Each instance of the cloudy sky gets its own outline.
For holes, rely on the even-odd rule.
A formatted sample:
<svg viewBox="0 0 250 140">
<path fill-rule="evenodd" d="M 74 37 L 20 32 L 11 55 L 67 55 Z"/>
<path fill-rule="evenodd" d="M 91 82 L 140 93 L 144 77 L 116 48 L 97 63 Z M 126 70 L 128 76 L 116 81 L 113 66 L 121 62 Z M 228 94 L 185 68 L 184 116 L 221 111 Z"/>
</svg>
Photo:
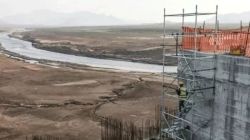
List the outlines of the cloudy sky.
<svg viewBox="0 0 250 140">
<path fill-rule="evenodd" d="M 250 11 L 250 0 L 195 0 L 0 0 L 0 17 L 30 12 L 37 10 L 49 10 L 59 12 L 67 12 L 88 11 L 107 15 L 111 15 L 127 21 L 134 22 L 139 22 L 143 23 L 148 22 L 159 22 L 162 20 L 162 16 L 163 8 L 166 8 L 167 13 L 175 13 L 182 10 L 183 7 L 188 11 L 193 12 L 196 4 L 198 4 L 200 10 L 210 12 L 215 10 L 215 5 L 218 4 L 219 6 L 219 14 L 232 13 L 238 13 L 246 11 Z"/>
</svg>

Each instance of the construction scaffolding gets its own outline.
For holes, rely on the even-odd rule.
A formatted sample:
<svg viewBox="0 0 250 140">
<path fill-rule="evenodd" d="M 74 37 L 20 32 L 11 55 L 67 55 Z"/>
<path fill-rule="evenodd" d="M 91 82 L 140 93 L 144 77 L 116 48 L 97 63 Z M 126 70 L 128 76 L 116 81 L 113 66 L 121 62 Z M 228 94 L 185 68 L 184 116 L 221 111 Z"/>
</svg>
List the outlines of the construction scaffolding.
<svg viewBox="0 0 250 140">
<path fill-rule="evenodd" d="M 215 54 L 217 46 L 218 32 L 218 6 L 216 6 L 216 11 L 213 13 L 199 13 L 197 5 L 194 13 L 185 13 L 184 8 L 181 14 L 173 14 L 167 15 L 164 8 L 164 19 L 163 52 L 163 57 L 162 88 L 163 86 L 161 101 L 161 106 L 160 110 L 161 114 L 160 119 L 161 120 L 160 127 L 161 128 L 160 135 L 161 140 L 169 139 L 186 140 L 191 140 L 201 138 L 203 137 L 200 135 L 205 135 L 211 139 L 212 139 L 212 132 L 213 127 L 205 127 L 212 122 L 213 117 L 212 113 L 215 111 L 209 109 L 202 111 L 199 108 L 208 104 L 212 104 L 214 100 L 215 84 L 216 55 Z M 214 29 L 206 33 L 207 34 L 199 32 L 198 23 L 198 16 L 207 16 L 210 15 L 215 15 L 215 25 Z M 170 17 L 181 17 L 182 21 L 182 32 L 171 34 L 169 34 L 166 29 L 166 18 Z M 183 82 L 187 90 L 188 95 L 184 103 L 184 107 L 179 110 L 178 108 L 179 100 L 177 95 L 173 94 L 173 87 L 178 88 L 174 85 L 178 85 L 179 81 Z M 212 51 L 208 54 L 202 54 L 199 50 L 199 39 L 204 36 L 208 36 L 213 39 L 214 51 Z M 165 72 L 166 68 L 166 59 L 169 57 L 174 57 L 178 59 L 178 70 L 177 75 L 169 74 Z M 166 39 L 173 38 L 176 42 L 176 54 L 166 54 Z M 193 17 L 195 18 L 193 30 L 187 32 L 187 28 L 185 28 L 185 17 Z M 187 44 L 187 40 L 184 39 L 187 37 L 192 38 L 192 47 L 187 49 L 185 44 Z M 204 74 L 208 74 L 208 79 L 201 78 L 199 76 Z M 171 113 L 169 110 L 171 110 L 174 108 L 179 111 Z M 202 61 L 206 61 L 206 65 L 203 64 Z M 203 92 L 206 91 L 206 94 Z"/>
</svg>

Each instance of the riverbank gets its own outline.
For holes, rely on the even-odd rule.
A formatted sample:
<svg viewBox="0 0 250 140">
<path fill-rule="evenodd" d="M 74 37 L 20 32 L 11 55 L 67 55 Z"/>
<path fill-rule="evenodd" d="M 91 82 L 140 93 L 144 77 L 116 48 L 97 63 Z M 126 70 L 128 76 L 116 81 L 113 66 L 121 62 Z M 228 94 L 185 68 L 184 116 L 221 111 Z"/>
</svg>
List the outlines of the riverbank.
<svg viewBox="0 0 250 140">
<path fill-rule="evenodd" d="M 93 67 L 111 69 L 130 71 L 140 72 L 161 73 L 162 71 L 162 66 L 160 65 L 149 64 L 132 62 L 119 60 L 103 59 L 94 58 L 90 57 L 78 56 L 60 53 L 53 52 L 35 48 L 32 44 L 31 42 L 25 41 L 18 39 L 10 37 L 9 37 L 7 33 L 4 33 L 0 34 L 0 41 L 4 50 L 12 54 L 17 54 L 15 55 L 20 56 L 23 58 L 30 58 L 31 60 L 46 61 L 53 61 L 57 62 L 74 64 L 81 65 L 85 65 Z M 166 68 L 165 66 L 165 71 L 169 73 L 176 73 L 177 69 L 176 66 L 167 66 Z"/>
<path fill-rule="evenodd" d="M 88 27 L 75 27 L 78 29 L 72 28 L 38 29 L 34 29 L 31 31 L 19 33 L 15 33 L 11 36 L 32 42 L 33 46 L 40 49 L 56 52 L 75 55 L 106 59 L 124 60 L 127 61 L 138 62 L 152 64 L 162 64 L 162 47 L 160 46 L 162 42 L 161 35 L 162 33 L 161 28 L 155 28 L 123 27 Z M 167 64 L 171 66 L 175 66 L 177 64 L 177 60 L 174 58 L 167 60 Z M 175 47 L 168 46 L 165 53 L 175 53 Z M 167 44 L 174 44 L 173 40 L 169 39 Z"/>
<path fill-rule="evenodd" d="M 159 98 L 161 91 L 161 78 L 158 74 L 136 73 L 117 71 L 110 71 L 86 67 L 72 69 L 66 65 L 58 65 L 58 66 L 30 64 L 8 58 L 1 54 L 0 59 L 1 78 L 0 79 L 0 91 L 1 95 L 0 102 L 0 138 L 4 139 L 21 140 L 25 140 L 25 136 L 36 135 L 45 136 L 43 135 L 58 136 L 68 139 L 73 139 L 96 140 L 100 139 L 100 127 L 99 122 L 95 117 L 94 111 L 100 116 L 112 116 L 124 120 L 129 120 L 135 122 L 154 118 L 155 105 L 159 104 Z M 98 110 L 94 110 L 98 106 Z M 99 106 L 101 104 L 105 106 Z"/>
<path fill-rule="evenodd" d="M 37 55 L 35 48 L 30 47 L 29 43 L 11 39 L 10 43 L 5 41 L 10 38 L 3 38 L 2 41 L 4 40 L 9 49 L 14 51 L 9 51 L 5 49 L 0 56 L 0 68 L 1 72 L 0 85 L 0 91 L 1 95 L 0 102 L 0 138 L 4 139 L 21 140 L 26 140 L 26 136 L 36 135 L 41 136 L 48 136 L 60 137 L 65 139 L 88 140 L 99 140 L 101 131 L 100 124 L 98 118 L 101 117 L 111 116 L 120 120 L 129 121 L 138 124 L 144 120 L 154 120 L 155 106 L 158 105 L 162 89 L 161 84 L 162 79 L 160 74 L 150 73 L 134 72 L 127 70 L 97 68 L 84 65 L 79 65 L 71 63 L 46 60 L 50 57 L 60 56 L 60 54 L 52 53 L 42 51 Z M 26 54 L 31 49 L 29 53 L 35 58 L 30 58 L 20 54 Z M 48 57 L 43 54 L 49 53 Z M 74 57 L 70 55 L 67 59 Z M 58 57 L 64 60 L 65 57 Z M 73 60 L 80 60 L 78 57 Z"/>
</svg>

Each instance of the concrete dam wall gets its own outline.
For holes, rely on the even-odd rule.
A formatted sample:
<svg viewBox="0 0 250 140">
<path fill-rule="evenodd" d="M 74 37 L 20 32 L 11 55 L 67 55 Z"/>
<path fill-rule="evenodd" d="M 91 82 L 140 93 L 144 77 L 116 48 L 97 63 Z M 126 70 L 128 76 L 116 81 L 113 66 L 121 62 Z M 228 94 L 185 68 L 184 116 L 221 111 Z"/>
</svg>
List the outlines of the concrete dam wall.
<svg viewBox="0 0 250 140">
<path fill-rule="evenodd" d="M 193 133 L 190 139 L 201 140 L 250 140 L 250 58 L 240 57 L 236 56 L 222 55 L 217 55 L 211 59 L 197 60 L 189 60 L 190 67 L 194 70 L 194 66 L 196 70 L 195 82 L 187 80 L 186 83 L 187 89 L 191 89 L 194 90 L 192 86 L 195 84 L 195 92 L 191 96 L 192 100 L 194 104 L 192 108 L 184 118 L 193 123 L 190 127 Z M 186 70 L 181 75 L 187 79 L 193 78 L 190 71 Z M 183 68 L 183 65 L 179 64 L 179 70 Z M 202 69 L 211 69 L 212 70 L 206 70 L 202 71 Z M 200 56 L 204 56 L 204 54 L 200 54 Z M 200 88 L 201 90 L 197 90 Z"/>
</svg>

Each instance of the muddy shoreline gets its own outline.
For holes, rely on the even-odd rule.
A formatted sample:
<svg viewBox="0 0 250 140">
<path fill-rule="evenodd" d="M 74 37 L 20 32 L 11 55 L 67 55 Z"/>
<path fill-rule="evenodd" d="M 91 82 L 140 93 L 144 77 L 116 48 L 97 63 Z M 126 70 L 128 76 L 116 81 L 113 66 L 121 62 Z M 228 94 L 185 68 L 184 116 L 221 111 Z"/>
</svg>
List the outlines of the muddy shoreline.
<svg viewBox="0 0 250 140">
<path fill-rule="evenodd" d="M 12 59 L 23 62 L 33 64 L 40 64 L 55 67 L 66 67 L 74 69 L 93 70 L 99 71 L 114 72 L 119 72 L 136 73 L 145 73 L 143 72 L 135 72 L 124 70 L 120 70 L 108 68 L 106 68 L 92 67 L 87 65 L 71 63 L 67 62 L 55 61 L 42 59 L 38 59 L 32 58 L 9 51 L 2 47 L 0 43 L 0 53 Z"/>
<path fill-rule="evenodd" d="M 48 43 L 42 43 L 38 40 L 37 39 L 27 35 L 19 36 L 21 35 L 19 35 L 12 34 L 8 36 L 15 38 L 31 42 L 32 44 L 35 48 L 49 51 L 67 54 L 79 56 L 94 57 L 92 58 L 107 59 L 120 60 L 127 61 L 143 63 L 149 64 L 153 64 L 162 65 L 162 48 L 160 48 L 149 50 L 133 51 L 129 51 L 124 49 L 111 51 L 105 51 L 99 50 L 97 51 L 89 49 L 89 47 L 84 45 L 74 44 L 70 42 L 66 42 Z M 177 58 L 168 58 L 168 60 L 166 60 L 166 64 L 170 66 L 176 66 L 177 62 Z"/>
</svg>

